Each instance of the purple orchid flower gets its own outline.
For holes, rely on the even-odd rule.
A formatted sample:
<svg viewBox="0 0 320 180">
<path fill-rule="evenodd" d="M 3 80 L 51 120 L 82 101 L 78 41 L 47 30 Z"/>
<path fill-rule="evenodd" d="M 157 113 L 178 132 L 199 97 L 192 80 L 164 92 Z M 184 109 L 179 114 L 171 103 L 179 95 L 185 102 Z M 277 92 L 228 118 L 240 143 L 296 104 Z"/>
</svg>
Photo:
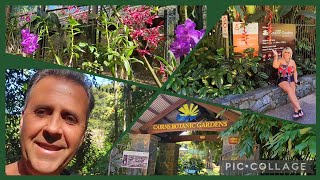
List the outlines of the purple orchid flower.
<svg viewBox="0 0 320 180">
<path fill-rule="evenodd" d="M 189 53 L 190 51 L 190 47 L 189 43 L 185 41 L 182 39 L 177 39 L 170 45 L 170 49 L 172 53 L 173 53 L 176 58 L 178 58 L 184 55 Z"/>
<path fill-rule="evenodd" d="M 26 28 L 21 30 L 22 40 L 21 44 L 22 48 L 22 51 L 26 54 L 33 54 L 39 47 L 38 40 L 38 36 L 36 34 L 30 33 L 30 30 Z"/>
<path fill-rule="evenodd" d="M 171 43 L 170 50 L 172 51 L 176 58 L 178 58 L 189 53 L 191 48 L 194 48 L 195 46 L 200 40 L 203 36 L 205 32 L 205 29 L 199 30 L 195 30 L 196 25 L 192 20 L 188 19 L 187 19 L 184 24 L 178 25 L 175 31 L 176 37 L 176 38 L 172 44 Z"/>
</svg>

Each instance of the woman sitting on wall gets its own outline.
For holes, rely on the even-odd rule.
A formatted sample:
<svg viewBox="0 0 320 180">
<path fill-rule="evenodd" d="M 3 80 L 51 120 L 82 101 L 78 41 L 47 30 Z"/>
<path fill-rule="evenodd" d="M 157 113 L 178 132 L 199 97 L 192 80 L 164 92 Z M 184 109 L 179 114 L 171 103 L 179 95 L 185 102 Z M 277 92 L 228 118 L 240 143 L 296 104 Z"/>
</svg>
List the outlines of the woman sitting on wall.
<svg viewBox="0 0 320 180">
<path fill-rule="evenodd" d="M 298 76 L 297 71 L 296 64 L 294 60 L 292 60 L 292 49 L 289 47 L 284 48 L 282 52 L 282 56 L 279 60 L 278 58 L 278 54 L 276 50 L 272 50 L 274 54 L 274 58 L 273 65 L 274 68 L 278 69 L 278 78 L 277 82 L 278 86 L 286 92 L 292 104 L 294 111 L 293 118 L 296 119 L 303 116 L 304 114 L 300 106 L 300 104 L 296 95 L 296 87 L 299 83 L 297 77 Z"/>
</svg>

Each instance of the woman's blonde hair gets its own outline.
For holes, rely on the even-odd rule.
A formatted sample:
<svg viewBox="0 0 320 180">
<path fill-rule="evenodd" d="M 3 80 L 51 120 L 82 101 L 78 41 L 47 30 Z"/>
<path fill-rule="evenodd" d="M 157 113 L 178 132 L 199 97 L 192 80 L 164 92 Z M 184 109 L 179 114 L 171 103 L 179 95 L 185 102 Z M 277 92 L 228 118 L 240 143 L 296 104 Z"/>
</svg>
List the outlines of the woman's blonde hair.
<svg viewBox="0 0 320 180">
<path fill-rule="evenodd" d="M 290 54 L 290 61 L 292 58 L 293 52 L 291 48 L 289 47 L 287 47 L 283 49 L 282 54 L 282 58 L 285 52 L 289 52 Z"/>
</svg>

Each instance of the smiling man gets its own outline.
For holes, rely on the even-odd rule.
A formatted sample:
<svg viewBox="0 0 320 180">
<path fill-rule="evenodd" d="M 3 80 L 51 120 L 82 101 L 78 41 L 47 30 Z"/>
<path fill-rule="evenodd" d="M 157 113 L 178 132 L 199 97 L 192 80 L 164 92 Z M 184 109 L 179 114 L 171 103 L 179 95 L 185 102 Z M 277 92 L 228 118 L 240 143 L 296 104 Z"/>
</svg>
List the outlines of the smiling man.
<svg viewBox="0 0 320 180">
<path fill-rule="evenodd" d="M 71 159 L 72 159 L 83 142 L 89 116 L 94 106 L 94 99 L 91 90 L 86 83 L 84 75 L 70 70 L 54 69 L 56 70 L 40 70 L 33 76 L 30 82 L 26 93 L 25 104 L 20 124 L 20 141 L 22 153 L 22 158 L 18 161 L 6 166 L 6 175 L 55 175 L 64 174 L 65 168 Z"/>
</svg>

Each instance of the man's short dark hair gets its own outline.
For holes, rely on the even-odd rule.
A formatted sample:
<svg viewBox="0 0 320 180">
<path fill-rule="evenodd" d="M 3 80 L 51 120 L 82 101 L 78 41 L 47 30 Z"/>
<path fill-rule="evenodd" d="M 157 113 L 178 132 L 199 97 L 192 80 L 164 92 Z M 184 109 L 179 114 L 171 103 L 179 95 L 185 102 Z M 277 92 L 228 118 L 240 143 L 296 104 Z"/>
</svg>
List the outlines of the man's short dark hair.
<svg viewBox="0 0 320 180">
<path fill-rule="evenodd" d="M 65 69 L 46 69 L 44 70 L 39 70 L 34 74 L 29 83 L 27 89 L 25 97 L 25 102 L 24 109 L 25 109 L 29 101 L 31 89 L 42 79 L 46 77 L 52 77 L 59 78 L 71 81 L 83 87 L 85 90 L 89 99 L 89 104 L 87 114 L 87 121 L 86 126 L 91 112 L 94 107 L 95 102 L 93 94 L 91 88 L 91 83 L 90 81 L 84 74 L 77 72 Z"/>
</svg>

